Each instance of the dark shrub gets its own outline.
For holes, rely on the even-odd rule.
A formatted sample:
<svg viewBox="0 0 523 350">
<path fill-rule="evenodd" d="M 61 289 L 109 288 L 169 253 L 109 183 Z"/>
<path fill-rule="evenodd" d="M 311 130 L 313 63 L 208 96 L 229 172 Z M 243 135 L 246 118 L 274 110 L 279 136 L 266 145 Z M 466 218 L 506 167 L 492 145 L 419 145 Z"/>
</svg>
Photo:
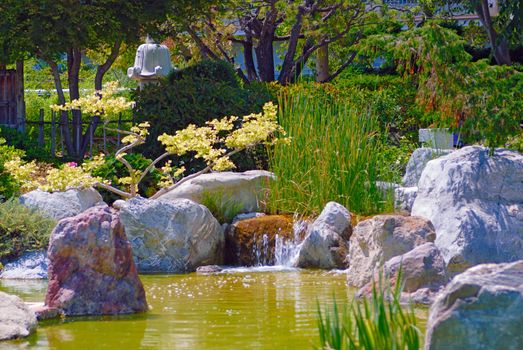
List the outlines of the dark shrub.
<svg viewBox="0 0 523 350">
<path fill-rule="evenodd" d="M 260 85 L 241 86 L 232 67 L 224 62 L 205 61 L 174 73 L 165 80 L 160 81 L 158 85 L 148 85 L 142 90 L 135 91 L 132 97 L 136 102 L 135 113 L 137 122 L 149 121 L 151 125 L 150 134 L 145 144 L 139 150 L 145 157 L 153 159 L 164 152 L 164 148 L 157 140 L 158 136 L 164 133 L 173 134 L 178 130 L 186 128 L 190 124 L 201 126 L 207 121 L 225 116 L 241 116 L 260 111 L 263 104 L 271 98 L 266 86 Z M 255 158 L 244 153 L 238 155 L 234 160 L 237 165 L 237 170 L 245 170 L 255 168 L 257 162 Z M 200 169 L 204 166 L 201 161 L 192 161 L 190 156 L 174 160 L 183 164 L 190 174 Z"/>
</svg>

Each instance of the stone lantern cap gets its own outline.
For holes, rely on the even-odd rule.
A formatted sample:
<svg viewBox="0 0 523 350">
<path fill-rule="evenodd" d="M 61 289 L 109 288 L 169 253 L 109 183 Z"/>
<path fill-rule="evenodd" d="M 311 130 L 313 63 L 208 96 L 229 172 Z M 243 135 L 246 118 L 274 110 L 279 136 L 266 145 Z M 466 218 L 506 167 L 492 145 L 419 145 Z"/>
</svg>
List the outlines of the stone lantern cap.
<svg viewBox="0 0 523 350">
<path fill-rule="evenodd" d="M 173 68 L 170 59 L 170 53 L 167 47 L 156 43 L 148 36 L 145 44 L 140 45 L 137 50 L 133 67 L 128 68 L 127 75 L 131 78 L 137 80 L 154 80 L 168 75 Z"/>
</svg>

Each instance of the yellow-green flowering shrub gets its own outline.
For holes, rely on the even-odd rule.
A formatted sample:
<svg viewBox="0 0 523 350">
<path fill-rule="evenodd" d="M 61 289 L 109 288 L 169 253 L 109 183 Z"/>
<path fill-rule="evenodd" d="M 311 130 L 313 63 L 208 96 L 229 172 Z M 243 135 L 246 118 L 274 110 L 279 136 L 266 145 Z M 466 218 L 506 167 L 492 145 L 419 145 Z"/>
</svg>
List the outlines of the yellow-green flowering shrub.
<svg viewBox="0 0 523 350">
<path fill-rule="evenodd" d="M 90 95 L 74 100 L 63 105 L 51 105 L 50 108 L 55 111 L 60 111 L 79 110 L 88 115 L 97 116 L 105 118 L 115 115 L 132 108 L 136 104 L 132 101 L 128 101 L 125 97 L 120 96 L 116 96 L 119 86 L 118 82 L 114 81 L 105 84 L 104 89 L 100 91 L 96 91 Z"/>
<path fill-rule="evenodd" d="M 100 155 L 95 157 L 91 160 L 85 162 L 80 166 L 73 162 L 69 162 L 58 168 L 49 169 L 44 177 L 40 177 L 36 176 L 37 170 L 37 166 L 35 162 L 25 162 L 19 157 L 15 157 L 10 161 L 5 163 L 5 167 L 15 179 L 19 181 L 22 185 L 23 190 L 28 191 L 38 189 L 49 192 L 65 191 L 74 188 L 84 189 L 95 185 L 99 183 L 103 183 L 103 179 L 91 175 L 91 171 L 104 163 L 104 156 Z"/>
<path fill-rule="evenodd" d="M 206 162 L 207 167 L 197 173 L 183 177 L 184 167 L 175 167 L 169 159 L 159 170 L 161 174 L 160 185 L 162 189 L 150 198 L 155 198 L 192 178 L 209 171 L 223 171 L 235 168 L 230 156 L 243 150 L 264 143 L 287 142 L 283 128 L 278 125 L 276 106 L 269 102 L 264 107 L 262 113 L 252 114 L 239 118 L 234 116 L 211 120 L 201 127 L 190 125 L 185 129 L 177 131 L 174 135 L 163 134 L 157 138 L 165 147 L 166 152 L 154 160 L 148 167 L 143 170 L 136 169 L 124 158 L 128 151 L 137 146 L 143 144 L 148 135 L 149 123 L 145 122 L 132 127 L 130 131 L 116 130 L 126 135 L 122 140 L 124 146 L 116 152 L 115 158 L 126 166 L 129 175 L 118 179 L 118 184 L 126 187 L 124 191 L 91 174 L 92 170 L 104 164 L 103 156 L 97 157 L 79 166 L 75 163 L 68 163 L 58 169 L 50 169 L 44 178 L 34 178 L 36 166 L 33 162 L 29 163 L 23 162 L 19 157 L 8 163 L 6 167 L 15 178 L 23 183 L 26 190 L 37 188 L 50 192 L 66 190 L 70 188 L 84 188 L 92 186 L 98 186 L 117 194 L 125 198 L 135 197 L 138 193 L 138 185 L 148 173 L 155 169 L 158 163 L 171 155 L 182 155 L 189 154 Z M 85 103 L 96 101 L 86 98 L 81 102 L 74 102 L 63 108 L 77 108 Z M 114 111 L 129 105 L 119 100 L 119 107 L 109 109 Z M 96 108 L 104 108 L 102 103 Z"/>
</svg>

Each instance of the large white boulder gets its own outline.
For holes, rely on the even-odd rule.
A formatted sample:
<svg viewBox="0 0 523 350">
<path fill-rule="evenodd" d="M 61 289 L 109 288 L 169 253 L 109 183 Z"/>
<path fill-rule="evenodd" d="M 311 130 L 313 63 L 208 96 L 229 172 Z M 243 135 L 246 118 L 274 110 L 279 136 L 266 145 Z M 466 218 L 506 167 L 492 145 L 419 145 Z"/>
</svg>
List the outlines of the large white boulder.
<svg viewBox="0 0 523 350">
<path fill-rule="evenodd" d="M 425 350 L 460 350 L 464 349 L 485 350 L 518 350 L 523 348 L 523 260 L 514 263 L 500 264 L 487 264 L 476 266 L 455 277 L 437 297 L 431 308 L 427 328 Z"/>
<path fill-rule="evenodd" d="M 5 293 L 0 291 L 0 340 L 6 340 L 30 336 L 29 335 L 36 329 L 37 324 L 37 320 L 35 315 L 19 297 Z"/>
<path fill-rule="evenodd" d="M 170 201 L 151 200 L 140 198 L 133 198 L 125 203 L 120 210 L 120 218 L 125 228 L 125 233 L 131 243 L 136 264 L 140 272 L 160 272 L 175 273 L 195 271 L 198 266 L 221 264 L 223 260 L 224 242 L 224 233 L 220 225 L 206 207 L 187 199 L 178 199 Z"/>
<path fill-rule="evenodd" d="M 413 205 L 412 214 L 427 218 L 433 223 L 437 233 L 436 244 L 443 254 L 448 270 L 453 273 L 462 271 L 471 266 L 483 263 L 493 263 L 508 262 L 523 259 L 523 155 L 517 152 L 498 148 L 493 155 L 489 155 L 489 149 L 477 146 L 469 146 L 445 156 L 429 161 L 418 184 L 418 193 Z"/>
<path fill-rule="evenodd" d="M 329 202 L 325 207 L 319 216 L 309 227 L 304 240 L 299 247 L 299 251 L 296 262 L 296 267 L 309 268 L 321 268 L 325 269 L 342 268 L 346 267 L 345 259 L 348 251 L 348 243 L 352 231 L 351 220 L 351 213 L 343 206 L 335 202 Z"/>
<path fill-rule="evenodd" d="M 61 192 L 55 192 L 51 193 L 39 190 L 32 191 L 25 194 L 20 197 L 20 203 L 29 208 L 36 209 L 44 215 L 51 218 L 58 220 L 69 217 L 75 216 L 94 206 L 101 205 L 106 205 L 101 196 L 94 188 L 82 189 L 71 189 Z"/>
<path fill-rule="evenodd" d="M 378 272 L 386 261 L 396 256 L 404 254 L 410 251 L 414 248 L 425 243 L 434 241 L 435 237 L 434 229 L 431 223 L 427 220 L 419 217 L 415 217 L 396 215 L 379 215 L 361 222 L 354 229 L 349 244 L 349 253 L 347 258 L 349 266 L 347 274 L 348 284 L 357 287 L 361 287 L 371 281 L 374 274 Z"/>
<path fill-rule="evenodd" d="M 160 200 L 172 200 L 180 198 L 189 199 L 198 203 L 202 204 L 206 197 L 216 200 L 222 205 L 236 206 L 239 212 L 244 213 L 260 211 L 264 209 L 261 203 L 266 199 L 269 183 L 275 177 L 271 172 L 260 170 L 253 170 L 240 173 L 234 172 L 219 172 L 202 174 L 182 184 L 178 187 L 167 193 L 159 197 Z"/>
</svg>

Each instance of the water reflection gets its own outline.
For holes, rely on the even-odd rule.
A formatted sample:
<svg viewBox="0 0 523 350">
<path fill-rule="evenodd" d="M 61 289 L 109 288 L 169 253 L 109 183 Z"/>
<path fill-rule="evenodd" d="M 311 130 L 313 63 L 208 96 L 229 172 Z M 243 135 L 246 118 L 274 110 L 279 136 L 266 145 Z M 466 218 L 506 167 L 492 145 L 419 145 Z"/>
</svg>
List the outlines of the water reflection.
<svg viewBox="0 0 523 350">
<path fill-rule="evenodd" d="M 319 271 L 302 271 L 294 269 L 279 272 L 269 269 L 256 268 L 228 270 L 223 273 L 212 275 L 155 275 L 141 276 L 151 309 L 147 314 L 117 317 L 76 318 L 61 322 L 44 323 L 30 340 L 7 343 L 14 349 L 106 349 L 162 349 L 167 348 L 190 349 L 311 349 L 317 340 L 316 319 L 317 300 L 323 305 L 332 302 L 334 294 L 339 303 L 350 301 L 354 292 L 345 286 L 345 274 Z M 34 299 L 43 298 L 41 286 L 25 287 L 6 285 L 2 281 L 0 289 L 17 294 L 22 293 Z"/>
</svg>

